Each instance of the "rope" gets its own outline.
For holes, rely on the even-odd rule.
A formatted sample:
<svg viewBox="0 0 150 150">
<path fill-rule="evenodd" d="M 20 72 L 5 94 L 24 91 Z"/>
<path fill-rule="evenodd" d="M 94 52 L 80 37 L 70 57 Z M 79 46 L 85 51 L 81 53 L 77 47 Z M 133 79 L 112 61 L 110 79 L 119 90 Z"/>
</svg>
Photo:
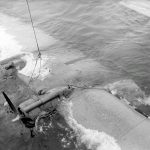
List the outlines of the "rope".
<svg viewBox="0 0 150 150">
<path fill-rule="evenodd" d="M 32 73 L 30 77 L 30 79 L 28 85 L 29 86 L 33 78 L 33 76 L 35 69 L 37 65 L 38 59 L 36 59 L 35 65 Z"/>
<path fill-rule="evenodd" d="M 38 56 L 36 60 L 36 61 L 32 74 L 30 78 L 29 83 L 29 85 L 31 81 L 36 67 L 37 65 L 38 60 L 40 57 L 40 67 L 39 74 L 37 78 L 39 77 L 41 69 L 41 55 L 40 48 L 39 47 L 37 38 L 33 22 L 31 13 L 30 8 L 28 1 L 29 0 L 26 0 L 28 10 L 30 18 L 30 19 L 32 26 L 34 35 L 37 48 L 38 52 Z M 97 88 L 85 86 L 80 87 L 82 86 L 70 85 L 69 86 L 77 87 L 75 88 L 88 89 L 105 89 L 103 88 Z M 143 119 L 143 120 L 130 130 L 124 135 L 121 137 L 121 139 L 135 128 L 141 124 L 145 119 Z M 132 76 L 133 75 L 121 67 L 120 66 L 118 67 L 118 65 L 116 65 L 113 61 L 109 60 L 109 62 L 113 62 L 113 64 L 115 64 L 119 69 L 121 69 L 127 73 L 128 74 Z"/>
<path fill-rule="evenodd" d="M 81 89 L 92 89 L 105 90 L 105 88 L 101 87 L 98 88 L 85 85 L 81 86 L 79 86 L 70 84 L 67 86 L 72 87 L 73 87 Z"/>
<path fill-rule="evenodd" d="M 36 44 L 38 51 L 39 55 L 38 53 L 38 58 L 41 58 L 41 54 L 40 49 L 39 47 L 37 38 L 34 26 L 31 13 L 30 8 L 28 1 L 29 0 L 26 0 L 28 10 L 30 18 L 31 23 L 33 30 L 34 35 Z"/>
<path fill-rule="evenodd" d="M 32 81 L 34 72 L 35 72 L 35 67 L 36 69 L 37 63 L 39 58 L 37 58 L 35 64 L 33 71 L 30 77 L 30 79 L 28 85 L 30 85 L 31 81 Z M 42 58 L 40 56 L 40 66 L 38 76 L 35 78 L 33 79 L 38 79 L 41 73 L 41 60 Z"/>
<path fill-rule="evenodd" d="M 33 78 L 33 75 L 35 71 L 35 69 L 37 65 L 38 59 L 40 59 L 40 65 L 39 74 L 37 78 L 39 77 L 41 70 L 41 59 L 42 59 L 40 50 L 37 38 L 34 26 L 31 13 L 29 4 L 28 0 L 26 0 L 28 10 L 29 14 L 32 27 L 34 35 L 37 48 L 38 52 L 38 56 L 36 60 L 34 68 L 29 81 L 28 86 L 29 86 Z"/>
<path fill-rule="evenodd" d="M 38 79 L 41 73 L 41 60 L 42 58 L 40 56 L 40 66 L 38 76 L 34 79 Z"/>
</svg>

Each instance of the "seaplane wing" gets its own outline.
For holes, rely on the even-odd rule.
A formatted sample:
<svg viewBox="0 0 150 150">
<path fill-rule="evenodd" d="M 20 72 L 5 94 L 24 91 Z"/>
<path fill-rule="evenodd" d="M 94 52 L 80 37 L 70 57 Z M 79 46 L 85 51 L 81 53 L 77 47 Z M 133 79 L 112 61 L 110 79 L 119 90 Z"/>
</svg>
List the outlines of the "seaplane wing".
<svg viewBox="0 0 150 150">
<path fill-rule="evenodd" d="M 72 97 L 72 104 L 73 102 L 72 109 L 74 118 L 76 119 L 78 123 L 89 129 L 97 130 L 100 132 L 104 132 L 110 135 L 116 139 L 120 146 L 122 150 L 149 150 L 150 146 L 150 121 L 144 116 L 139 113 L 133 109 L 127 104 L 109 93 L 103 90 L 93 89 L 88 89 L 90 90 L 85 90 L 78 93 Z"/>
</svg>

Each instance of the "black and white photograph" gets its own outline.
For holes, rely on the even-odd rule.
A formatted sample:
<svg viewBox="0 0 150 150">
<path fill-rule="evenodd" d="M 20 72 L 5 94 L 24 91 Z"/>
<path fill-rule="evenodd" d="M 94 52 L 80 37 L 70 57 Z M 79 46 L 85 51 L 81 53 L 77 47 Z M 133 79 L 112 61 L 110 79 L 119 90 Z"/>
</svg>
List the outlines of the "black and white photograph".
<svg viewBox="0 0 150 150">
<path fill-rule="evenodd" d="M 0 0 L 0 150 L 150 150 L 150 0 Z"/>
</svg>

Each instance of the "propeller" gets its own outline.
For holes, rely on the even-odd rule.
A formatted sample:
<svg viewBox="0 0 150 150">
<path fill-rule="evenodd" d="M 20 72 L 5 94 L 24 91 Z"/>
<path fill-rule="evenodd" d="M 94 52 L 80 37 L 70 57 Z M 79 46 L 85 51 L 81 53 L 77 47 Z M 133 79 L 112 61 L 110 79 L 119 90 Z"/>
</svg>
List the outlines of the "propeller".
<svg viewBox="0 0 150 150">
<path fill-rule="evenodd" d="M 2 93 L 8 104 L 14 114 L 16 114 L 16 118 L 15 118 L 11 121 L 14 122 L 20 120 L 25 126 L 25 127 L 29 128 L 33 128 L 35 125 L 35 121 L 29 117 L 26 113 L 22 112 L 20 108 L 16 109 L 14 105 L 4 91 Z"/>
<path fill-rule="evenodd" d="M 14 105 L 4 91 L 2 93 L 7 102 L 11 109 L 14 114 L 17 114 L 18 113 L 17 110 Z"/>
</svg>

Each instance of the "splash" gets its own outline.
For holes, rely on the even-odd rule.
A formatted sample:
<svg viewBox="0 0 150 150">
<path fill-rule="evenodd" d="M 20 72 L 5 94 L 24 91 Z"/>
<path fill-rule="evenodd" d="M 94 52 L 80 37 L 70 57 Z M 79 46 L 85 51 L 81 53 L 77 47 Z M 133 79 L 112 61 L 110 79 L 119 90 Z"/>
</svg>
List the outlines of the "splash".
<svg viewBox="0 0 150 150">
<path fill-rule="evenodd" d="M 33 77 L 34 78 L 39 77 L 40 79 L 44 79 L 46 75 L 48 75 L 50 71 L 49 72 L 49 68 L 45 65 L 49 57 L 43 55 L 41 60 L 38 60 L 37 63 L 36 68 L 35 66 L 37 57 L 36 59 L 32 52 L 25 52 L 25 49 L 23 52 L 23 46 L 19 44 L 19 42 L 14 38 L 16 37 L 12 35 L 7 33 L 7 31 L 4 27 L 0 26 L 0 60 L 3 60 L 16 55 L 20 54 L 24 54 L 26 55 L 21 58 L 24 59 L 26 63 L 26 66 L 21 70 L 19 72 L 27 76 L 31 76 L 33 72 Z M 34 74 L 33 71 L 34 67 L 35 67 Z"/>
<path fill-rule="evenodd" d="M 36 78 L 37 77 L 41 79 L 42 80 L 50 73 L 50 69 L 48 68 L 51 68 L 46 65 L 46 62 L 51 58 L 45 55 L 43 55 L 40 57 L 42 58 L 37 60 L 37 56 L 36 58 L 32 53 L 27 53 L 29 54 L 26 54 L 23 58 L 27 63 L 25 67 L 20 71 L 19 72 L 27 76 L 31 76 L 31 74 L 33 78 Z"/>
<path fill-rule="evenodd" d="M 88 129 L 84 127 L 80 124 L 73 118 L 72 109 L 71 109 L 73 104 L 71 103 L 73 102 L 63 102 L 65 107 L 65 113 L 64 110 L 60 110 L 62 114 L 64 114 L 66 120 L 70 126 L 76 132 L 79 139 L 79 141 L 80 141 L 86 145 L 88 149 L 97 150 L 122 150 L 116 142 L 114 138 L 110 136 L 103 132 L 100 132 L 96 130 Z"/>
</svg>

